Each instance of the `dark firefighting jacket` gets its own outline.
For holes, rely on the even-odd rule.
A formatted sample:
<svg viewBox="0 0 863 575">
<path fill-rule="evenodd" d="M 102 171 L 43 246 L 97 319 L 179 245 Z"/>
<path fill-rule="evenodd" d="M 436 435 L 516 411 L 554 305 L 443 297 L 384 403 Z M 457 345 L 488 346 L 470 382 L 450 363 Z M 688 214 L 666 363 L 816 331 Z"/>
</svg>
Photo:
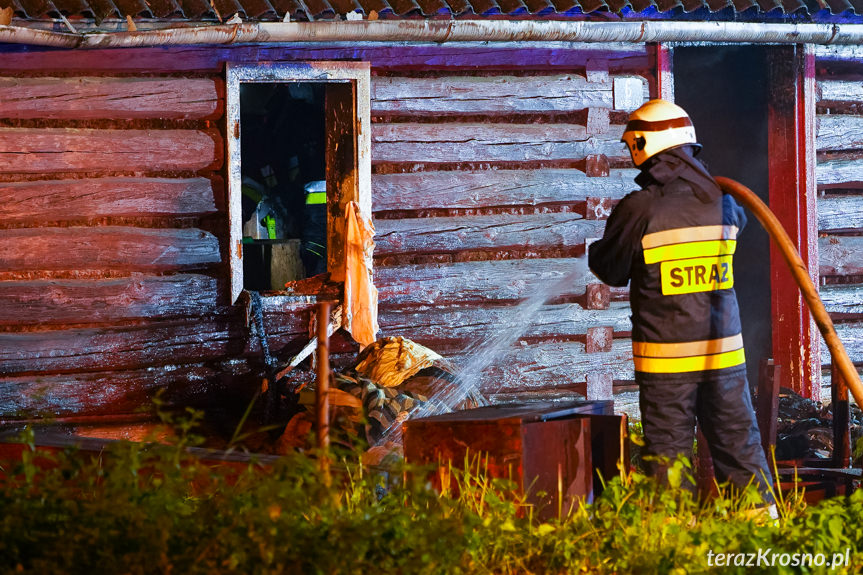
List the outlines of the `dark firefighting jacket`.
<svg viewBox="0 0 863 575">
<path fill-rule="evenodd" d="M 747 221 L 744 212 L 731 196 L 724 194 L 687 145 L 658 154 L 635 180 L 643 189 L 627 195 L 614 209 L 608 220 L 603 238 L 590 245 L 589 266 L 596 276 L 609 285 L 623 287 L 630 281 L 633 352 L 636 375 L 641 380 L 663 380 L 690 381 L 703 379 L 705 371 L 714 376 L 735 375 L 746 368 L 732 264 L 737 235 Z"/>
</svg>

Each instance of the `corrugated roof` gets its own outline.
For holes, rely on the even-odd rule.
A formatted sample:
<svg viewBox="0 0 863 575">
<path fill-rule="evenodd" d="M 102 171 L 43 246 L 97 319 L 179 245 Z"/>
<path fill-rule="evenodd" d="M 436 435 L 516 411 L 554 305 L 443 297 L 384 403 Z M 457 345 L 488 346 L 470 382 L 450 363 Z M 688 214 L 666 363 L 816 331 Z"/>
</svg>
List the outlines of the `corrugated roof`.
<svg viewBox="0 0 863 575">
<path fill-rule="evenodd" d="M 16 18 L 27 20 L 45 20 L 63 16 L 70 19 L 94 20 L 98 23 L 104 20 L 124 19 L 129 15 L 134 19 L 182 21 L 225 21 L 237 13 L 244 21 L 277 21 L 289 18 L 294 21 L 339 19 L 352 12 L 357 12 L 366 17 L 373 14 L 380 18 L 474 18 L 478 17 L 547 18 L 588 18 L 592 17 L 636 19 L 649 18 L 690 20 L 695 19 L 781 21 L 789 20 L 830 22 L 847 19 L 860 22 L 858 15 L 863 15 L 863 0 L 0 0 L 0 8 L 12 7 Z"/>
</svg>

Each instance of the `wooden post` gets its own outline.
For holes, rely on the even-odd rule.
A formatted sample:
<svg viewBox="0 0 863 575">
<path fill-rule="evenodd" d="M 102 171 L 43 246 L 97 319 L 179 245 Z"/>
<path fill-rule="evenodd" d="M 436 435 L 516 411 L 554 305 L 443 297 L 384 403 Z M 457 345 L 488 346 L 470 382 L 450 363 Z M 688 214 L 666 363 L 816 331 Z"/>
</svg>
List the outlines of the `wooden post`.
<svg viewBox="0 0 863 575">
<path fill-rule="evenodd" d="M 832 466 L 839 468 L 846 468 L 850 466 L 851 460 L 850 426 L 850 407 L 848 387 L 834 360 L 831 364 L 831 406 L 833 417 L 833 445 Z"/>
<path fill-rule="evenodd" d="M 781 366 L 775 364 L 774 360 L 765 358 L 759 367 L 759 375 L 756 414 L 760 432 L 762 446 L 768 459 L 770 464 L 771 454 L 776 443 L 778 416 L 778 406 Z"/>
<path fill-rule="evenodd" d="M 657 44 L 653 46 L 656 74 L 655 85 L 651 87 L 651 98 L 659 98 L 673 102 L 674 98 L 673 54 L 673 50 L 668 44 Z"/>
<path fill-rule="evenodd" d="M 818 285 L 817 226 L 815 171 L 815 103 L 814 54 L 810 46 L 789 45 L 768 48 L 767 57 L 767 76 L 769 89 L 768 120 L 769 205 L 795 244 L 814 282 Z M 786 385 L 804 397 L 820 401 L 820 352 L 818 332 L 812 321 L 797 287 L 778 250 L 770 245 L 773 340 L 773 358 L 782 367 Z"/>
<path fill-rule="evenodd" d="M 330 374 L 329 356 L 328 343 L 329 345 L 328 330 L 330 302 L 323 301 L 317 304 L 317 376 L 315 400 L 317 445 L 320 451 L 321 464 L 326 480 L 329 481 L 329 460 L 328 456 L 329 436 L 329 402 L 328 398 Z"/>
</svg>

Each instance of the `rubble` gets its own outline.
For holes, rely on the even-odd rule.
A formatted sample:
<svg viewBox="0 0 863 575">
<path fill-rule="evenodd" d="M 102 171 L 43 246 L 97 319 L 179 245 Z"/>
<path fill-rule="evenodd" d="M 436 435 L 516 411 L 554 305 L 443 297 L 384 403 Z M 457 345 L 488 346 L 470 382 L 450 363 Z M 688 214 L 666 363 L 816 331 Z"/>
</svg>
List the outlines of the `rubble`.
<svg viewBox="0 0 863 575">
<path fill-rule="evenodd" d="M 801 396 L 789 388 L 780 388 L 776 448 L 776 459 L 780 461 L 808 459 L 829 459 L 833 453 L 832 409 L 830 405 L 824 405 Z M 863 412 L 857 406 L 851 404 L 850 426 L 852 450 L 863 434 Z"/>
</svg>

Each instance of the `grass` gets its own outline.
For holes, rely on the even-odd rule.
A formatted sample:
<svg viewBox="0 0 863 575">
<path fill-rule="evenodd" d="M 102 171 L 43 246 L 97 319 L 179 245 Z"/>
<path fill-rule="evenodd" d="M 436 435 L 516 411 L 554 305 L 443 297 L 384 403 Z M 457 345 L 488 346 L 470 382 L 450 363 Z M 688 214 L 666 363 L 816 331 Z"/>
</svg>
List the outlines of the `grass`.
<svg viewBox="0 0 863 575">
<path fill-rule="evenodd" d="M 760 500 L 754 490 L 699 502 L 687 487 L 692 477 L 686 460 L 674 463 L 670 485 L 663 487 L 636 471 L 609 480 L 601 497 L 551 521 L 540 521 L 535 510 L 511 482 L 487 477 L 478 461 L 450 470 L 456 488 L 439 492 L 431 488 L 425 470 L 371 470 L 359 464 L 356 455 L 344 454 L 334 470 L 333 487 L 327 488 L 316 459 L 301 455 L 286 457 L 273 466 L 214 467 L 189 456 L 185 448 L 196 441 L 188 424 L 173 446 L 120 443 L 99 457 L 87 457 L 70 450 L 47 455 L 34 446 L 32 432 L 21 437 L 27 446 L 20 460 L 6 466 L 0 485 L 0 573 L 60 573 L 429 574 L 491 573 L 497 574 L 598 573 L 703 573 L 711 571 L 708 553 L 799 553 L 825 553 L 828 560 L 847 549 L 852 563 L 831 571 L 824 567 L 762 566 L 764 573 L 857 573 L 862 567 L 863 490 L 808 507 L 799 491 L 782 498 L 778 522 L 752 515 Z M 751 567 L 732 565 L 717 572 L 759 572 Z"/>
</svg>

